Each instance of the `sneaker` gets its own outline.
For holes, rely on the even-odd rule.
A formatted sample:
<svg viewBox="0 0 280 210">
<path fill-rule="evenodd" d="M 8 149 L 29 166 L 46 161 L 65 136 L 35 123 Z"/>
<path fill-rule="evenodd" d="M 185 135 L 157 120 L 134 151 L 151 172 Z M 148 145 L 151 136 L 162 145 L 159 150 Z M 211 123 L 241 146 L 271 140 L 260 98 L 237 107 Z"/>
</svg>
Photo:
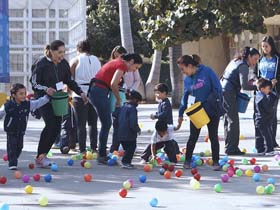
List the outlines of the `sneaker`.
<svg viewBox="0 0 280 210">
<path fill-rule="evenodd" d="M 129 169 L 133 169 L 134 167 L 135 166 L 129 163 L 125 163 L 121 162 L 121 164 L 120 162 L 121 168 Z"/>
<path fill-rule="evenodd" d="M 245 152 L 240 151 L 237 151 L 233 152 L 224 152 L 228 155 L 234 156 L 245 155 Z"/>
<path fill-rule="evenodd" d="M 47 168 L 51 166 L 54 162 L 53 162 L 48 158 L 44 155 L 40 155 L 39 157 L 35 159 L 36 166 L 42 168 Z"/>
<path fill-rule="evenodd" d="M 265 152 L 258 152 L 257 155 L 260 156 L 265 156 Z"/>
<path fill-rule="evenodd" d="M 213 163 L 213 170 L 216 171 L 220 171 L 222 168 L 219 163 Z"/>
<path fill-rule="evenodd" d="M 280 153 L 276 151 L 270 151 L 272 152 L 267 152 L 266 151 L 265 156 L 274 156 L 279 154 Z"/>
<path fill-rule="evenodd" d="M 98 165 L 107 165 L 108 163 L 108 161 L 110 158 L 106 156 L 107 157 L 99 157 L 97 161 Z"/>
<path fill-rule="evenodd" d="M 190 162 L 186 161 L 185 161 L 183 165 L 183 168 L 186 169 L 191 169 L 191 167 Z"/>
<path fill-rule="evenodd" d="M 280 146 L 279 145 L 275 145 L 277 146 L 274 146 L 274 150 L 280 151 Z"/>
<path fill-rule="evenodd" d="M 17 166 L 11 166 L 10 165 L 9 170 L 17 170 L 18 169 Z"/>
<path fill-rule="evenodd" d="M 141 159 L 140 164 L 144 164 L 142 165 L 147 164 L 147 161 L 143 159 Z"/>
</svg>

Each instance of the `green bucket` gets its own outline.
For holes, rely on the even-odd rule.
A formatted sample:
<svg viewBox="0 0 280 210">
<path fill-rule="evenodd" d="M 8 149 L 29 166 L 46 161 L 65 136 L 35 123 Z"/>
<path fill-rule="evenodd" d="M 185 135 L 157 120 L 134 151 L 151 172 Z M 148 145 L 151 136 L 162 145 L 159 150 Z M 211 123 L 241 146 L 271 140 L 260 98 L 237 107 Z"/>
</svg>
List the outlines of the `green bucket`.
<svg viewBox="0 0 280 210">
<path fill-rule="evenodd" d="M 68 93 L 62 92 L 55 92 L 51 98 L 51 102 L 53 110 L 55 116 L 63 116 L 67 114 L 68 114 Z"/>
</svg>

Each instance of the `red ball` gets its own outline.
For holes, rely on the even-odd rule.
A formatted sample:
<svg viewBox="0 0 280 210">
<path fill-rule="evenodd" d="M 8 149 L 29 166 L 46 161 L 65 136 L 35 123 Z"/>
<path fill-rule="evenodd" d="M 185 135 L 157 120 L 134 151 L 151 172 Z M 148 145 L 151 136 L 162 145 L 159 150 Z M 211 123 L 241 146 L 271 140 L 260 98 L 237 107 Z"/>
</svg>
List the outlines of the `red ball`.
<svg viewBox="0 0 280 210">
<path fill-rule="evenodd" d="M 170 171 L 166 171 L 164 174 L 164 176 L 166 179 L 170 179 L 171 177 L 171 172 Z"/>
<path fill-rule="evenodd" d="M 124 155 L 124 150 L 120 150 L 118 153 L 119 158 L 120 157 L 123 157 Z"/>
<path fill-rule="evenodd" d="M 175 171 L 175 176 L 177 177 L 181 177 L 183 175 L 183 171 L 180 169 L 179 169 Z"/>
<path fill-rule="evenodd" d="M 29 169 L 34 169 L 35 165 L 32 163 L 31 163 L 28 165 Z"/>
<path fill-rule="evenodd" d="M 84 177 L 84 181 L 87 182 L 91 182 L 92 178 L 91 174 L 85 174 Z"/>
<path fill-rule="evenodd" d="M 83 161 L 82 159 L 80 163 L 83 168 L 86 161 L 84 158 Z"/>
<path fill-rule="evenodd" d="M 127 190 L 123 188 L 119 190 L 119 195 L 123 198 L 125 198 L 127 195 Z"/>
<path fill-rule="evenodd" d="M 6 154 L 3 155 L 3 160 L 6 161 L 8 161 L 8 155 Z"/>
<path fill-rule="evenodd" d="M 232 166 L 233 166 L 235 162 L 233 159 L 231 159 L 227 162 Z"/>
<path fill-rule="evenodd" d="M 199 172 L 198 171 L 196 168 L 192 168 L 191 170 L 191 174 L 194 175 Z"/>
<path fill-rule="evenodd" d="M 198 173 L 197 173 L 193 176 L 195 180 L 196 179 L 198 181 L 200 181 L 201 177 L 202 176 Z"/>
<path fill-rule="evenodd" d="M 0 179 L 0 184 L 6 184 L 7 180 L 8 179 L 4 176 L 1 176 Z"/>
<path fill-rule="evenodd" d="M 256 164 L 256 158 L 252 158 L 250 161 L 251 166 L 252 165 Z"/>
<path fill-rule="evenodd" d="M 174 165 L 170 164 L 168 167 L 168 171 L 172 172 L 174 169 L 175 168 Z"/>
<path fill-rule="evenodd" d="M 162 161 L 159 157 L 156 157 L 157 164 L 159 165 L 163 162 Z"/>
<path fill-rule="evenodd" d="M 145 167 L 143 168 L 145 172 L 150 172 L 151 170 L 151 169 L 150 165 L 147 164 L 143 166 Z"/>
<path fill-rule="evenodd" d="M 36 181 L 40 181 L 40 174 L 37 173 L 33 175 L 33 180 Z"/>
<path fill-rule="evenodd" d="M 163 168 L 166 170 L 168 170 L 168 165 L 169 164 L 165 163 L 162 165 L 162 169 Z"/>
</svg>

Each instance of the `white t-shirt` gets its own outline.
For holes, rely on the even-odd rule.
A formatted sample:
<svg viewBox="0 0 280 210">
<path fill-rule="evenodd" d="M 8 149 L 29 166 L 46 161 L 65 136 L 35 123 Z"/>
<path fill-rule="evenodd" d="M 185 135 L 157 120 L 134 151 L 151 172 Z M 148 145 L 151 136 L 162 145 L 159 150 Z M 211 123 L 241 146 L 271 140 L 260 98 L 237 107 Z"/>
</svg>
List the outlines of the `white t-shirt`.
<svg viewBox="0 0 280 210">
<path fill-rule="evenodd" d="M 166 141 L 174 140 L 174 127 L 175 129 L 174 125 L 168 125 L 167 132 L 164 136 L 161 137 L 157 132 L 155 129 L 154 132 L 152 135 L 151 140 L 151 144 L 156 144 L 157 142 Z"/>
<path fill-rule="evenodd" d="M 70 65 L 72 65 L 75 60 L 78 59 L 78 65 L 76 66 L 75 73 L 75 77 L 74 79 L 80 87 L 84 93 L 87 93 L 89 86 L 90 85 L 81 85 L 90 83 L 91 80 L 101 68 L 101 64 L 99 60 L 96 56 L 92 55 L 88 55 L 84 53 L 82 53 L 70 61 Z M 74 93 L 73 91 L 72 96 L 73 97 L 81 97 Z"/>
</svg>

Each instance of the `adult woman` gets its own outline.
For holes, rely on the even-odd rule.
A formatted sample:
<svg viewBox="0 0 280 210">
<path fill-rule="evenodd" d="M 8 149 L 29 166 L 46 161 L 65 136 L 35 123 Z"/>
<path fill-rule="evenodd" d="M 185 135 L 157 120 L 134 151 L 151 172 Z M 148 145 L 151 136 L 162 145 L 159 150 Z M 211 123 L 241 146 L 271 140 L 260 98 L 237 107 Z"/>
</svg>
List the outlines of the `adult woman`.
<svg viewBox="0 0 280 210">
<path fill-rule="evenodd" d="M 93 78 L 89 96 L 91 102 L 95 107 L 97 111 L 99 118 L 101 122 L 101 130 L 99 134 L 99 153 L 98 164 L 107 164 L 106 150 L 106 146 L 110 127 L 111 127 L 111 117 L 110 102 L 108 96 L 110 89 L 113 92 L 116 98 L 116 107 L 121 107 L 121 99 L 119 93 L 119 83 L 121 79 L 126 72 L 133 72 L 140 68 L 142 64 L 142 59 L 140 55 L 136 54 L 127 54 L 118 59 L 112 60 L 105 64 L 95 76 L 95 78 Z"/>
<path fill-rule="evenodd" d="M 65 44 L 59 40 L 55 40 L 46 48 L 47 52 L 47 56 L 45 56 L 38 61 L 34 70 L 34 73 L 32 77 L 32 83 L 35 94 L 37 98 L 46 94 L 51 95 L 56 91 L 61 91 L 65 83 L 71 90 L 72 90 L 82 97 L 84 103 L 87 103 L 87 98 L 85 94 L 79 87 L 75 81 L 71 79 L 70 67 L 68 63 L 64 58 L 65 50 Z M 62 118 L 54 115 L 52 107 L 50 103 L 49 103 L 40 108 L 40 113 L 45 123 L 45 126 L 42 132 L 41 132 L 36 159 L 35 159 L 37 166 L 41 167 L 45 167 L 50 166 L 51 162 L 46 156 L 60 131 Z"/>
<path fill-rule="evenodd" d="M 279 54 L 277 51 L 273 38 L 270 36 L 265 36 L 262 40 L 261 47 L 262 45 L 262 55 L 258 62 L 257 67 L 255 70 L 255 73 L 259 79 L 260 77 L 271 80 L 274 85 L 276 83 L 273 90 L 276 92 L 278 98 L 273 108 L 274 110 L 274 115 L 272 125 L 272 129 L 273 145 L 274 149 L 279 150 L 280 148 L 276 140 L 277 126 L 277 110 L 280 92 L 280 80 L 280 71 Z M 258 130 L 256 128 L 256 136 L 257 134 Z"/>
<path fill-rule="evenodd" d="M 74 92 L 72 95 L 74 105 L 76 124 L 77 122 L 77 133 L 79 145 L 79 149 L 81 153 L 86 153 L 86 140 L 87 136 L 86 125 L 86 121 L 88 123 L 90 142 L 91 149 L 96 152 L 97 146 L 97 114 L 94 108 L 91 103 L 84 104 L 81 97 Z M 90 54 L 91 47 L 89 42 L 86 40 L 82 40 L 77 45 L 77 50 L 78 54 L 71 62 L 71 68 L 70 68 L 72 76 L 77 83 L 84 92 L 88 92 L 90 80 L 93 76 L 94 77 L 101 67 L 101 64 L 99 60 L 96 56 Z"/>
<path fill-rule="evenodd" d="M 221 114 L 218 106 L 219 106 L 222 91 L 220 83 L 217 77 L 212 69 L 206 66 L 199 64 L 193 57 L 188 55 L 184 55 L 177 60 L 178 66 L 181 70 L 186 76 L 184 82 L 184 95 L 182 98 L 181 105 L 179 111 L 178 128 L 180 127 L 183 120 L 183 114 L 188 105 L 197 102 L 201 102 L 209 117 L 210 121 L 207 125 L 209 134 L 210 142 L 211 140 L 212 157 L 214 164 L 214 170 L 219 170 L 220 168 L 218 161 L 219 161 L 219 150 L 218 131 L 219 119 Z M 189 169 L 191 166 L 191 161 L 193 152 L 200 133 L 200 129 L 196 128 L 192 122 L 190 122 L 190 135 L 187 144 L 187 149 L 186 156 L 184 164 L 184 168 Z"/>
<path fill-rule="evenodd" d="M 223 90 L 224 102 L 224 107 L 226 112 L 224 116 L 225 148 L 225 153 L 229 155 L 241 155 L 246 154 L 238 149 L 240 132 L 239 127 L 239 121 L 237 96 L 241 89 L 246 90 L 256 90 L 256 86 L 253 84 L 253 80 L 248 80 L 249 68 L 255 66 L 259 58 L 259 52 L 255 48 L 245 47 L 243 51 L 241 56 L 234 59 L 229 63 L 224 72 L 221 82 Z"/>
</svg>

